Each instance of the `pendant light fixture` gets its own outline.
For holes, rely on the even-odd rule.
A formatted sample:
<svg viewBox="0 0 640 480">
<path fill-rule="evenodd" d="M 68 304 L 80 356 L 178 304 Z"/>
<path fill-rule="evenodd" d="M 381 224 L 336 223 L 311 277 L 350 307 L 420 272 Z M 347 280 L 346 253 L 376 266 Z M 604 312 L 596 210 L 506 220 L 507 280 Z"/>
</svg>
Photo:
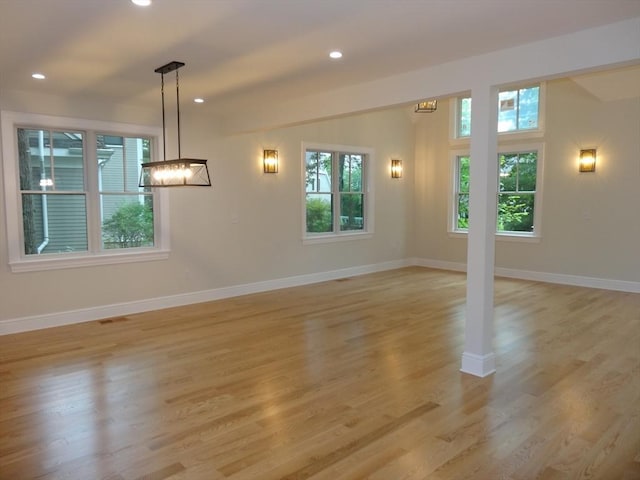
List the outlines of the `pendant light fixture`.
<svg viewBox="0 0 640 480">
<path fill-rule="evenodd" d="M 437 109 L 437 100 L 435 99 L 431 99 L 433 100 L 429 100 L 421 102 L 417 104 L 414 111 L 417 113 L 432 113 L 436 111 Z"/>
<path fill-rule="evenodd" d="M 202 159 L 182 158 L 181 153 L 180 122 L 179 85 L 178 69 L 184 66 L 183 62 L 173 61 L 154 70 L 161 75 L 162 116 L 163 128 L 163 160 L 141 164 L 141 171 L 139 183 L 140 187 L 200 186 L 211 186 L 211 183 L 207 166 L 207 160 Z M 177 137 L 178 159 L 166 160 L 166 134 L 164 88 L 164 75 L 173 71 L 176 72 Z"/>
</svg>

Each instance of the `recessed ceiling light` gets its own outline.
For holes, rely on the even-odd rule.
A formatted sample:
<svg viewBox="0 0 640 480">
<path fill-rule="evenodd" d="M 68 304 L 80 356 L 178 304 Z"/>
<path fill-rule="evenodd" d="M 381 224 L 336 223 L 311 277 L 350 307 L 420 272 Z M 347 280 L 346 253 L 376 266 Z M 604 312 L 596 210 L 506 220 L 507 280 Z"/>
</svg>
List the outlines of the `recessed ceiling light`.
<svg viewBox="0 0 640 480">
<path fill-rule="evenodd" d="M 204 99 L 202 98 L 194 98 L 194 102 L 197 103 L 204 103 Z"/>
<path fill-rule="evenodd" d="M 131 0 L 135 5 L 142 6 L 147 6 L 151 5 L 152 1 L 153 0 Z"/>
<path fill-rule="evenodd" d="M 333 59 L 337 59 L 342 58 L 343 55 L 342 52 L 335 50 L 337 51 L 334 51 L 330 52 L 329 56 Z"/>
<path fill-rule="evenodd" d="M 41 80 L 46 78 L 44 74 L 40 73 L 33 73 L 32 76 L 32 78 L 36 79 Z"/>
</svg>

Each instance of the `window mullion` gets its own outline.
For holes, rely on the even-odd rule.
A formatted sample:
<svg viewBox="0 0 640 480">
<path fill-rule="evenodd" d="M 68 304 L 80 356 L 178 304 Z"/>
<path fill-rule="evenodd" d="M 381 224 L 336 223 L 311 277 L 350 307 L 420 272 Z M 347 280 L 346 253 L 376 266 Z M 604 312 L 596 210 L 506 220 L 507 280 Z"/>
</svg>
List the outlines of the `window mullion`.
<svg viewBox="0 0 640 480">
<path fill-rule="evenodd" d="M 520 131 L 520 88 L 516 89 L 516 102 L 515 106 L 516 110 L 516 120 L 515 118 L 516 131 Z"/>
<path fill-rule="evenodd" d="M 98 253 L 101 249 L 101 225 L 100 204 L 99 177 L 97 155 L 97 137 L 95 131 L 85 131 L 85 143 L 83 147 L 83 155 L 85 163 L 85 170 L 86 174 L 85 181 L 85 195 L 87 207 L 88 250 L 93 254 Z"/>
</svg>

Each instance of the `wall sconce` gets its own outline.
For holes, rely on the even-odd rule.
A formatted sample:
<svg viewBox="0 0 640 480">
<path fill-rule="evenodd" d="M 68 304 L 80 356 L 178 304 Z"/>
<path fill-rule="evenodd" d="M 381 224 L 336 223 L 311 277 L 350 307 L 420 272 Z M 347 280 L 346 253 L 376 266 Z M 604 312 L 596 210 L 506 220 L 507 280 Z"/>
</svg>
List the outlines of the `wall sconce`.
<svg viewBox="0 0 640 480">
<path fill-rule="evenodd" d="M 278 150 L 264 150 L 263 163 L 264 173 L 278 173 Z"/>
<path fill-rule="evenodd" d="M 391 162 L 391 178 L 401 178 L 402 176 L 402 160 L 392 159 Z"/>
<path fill-rule="evenodd" d="M 596 149 L 581 149 L 580 153 L 579 172 L 595 172 L 596 164 Z"/>
<path fill-rule="evenodd" d="M 437 109 L 437 101 L 438 100 L 434 99 L 433 100 L 429 100 L 418 103 L 415 108 L 415 113 L 432 113 L 436 111 Z"/>
</svg>

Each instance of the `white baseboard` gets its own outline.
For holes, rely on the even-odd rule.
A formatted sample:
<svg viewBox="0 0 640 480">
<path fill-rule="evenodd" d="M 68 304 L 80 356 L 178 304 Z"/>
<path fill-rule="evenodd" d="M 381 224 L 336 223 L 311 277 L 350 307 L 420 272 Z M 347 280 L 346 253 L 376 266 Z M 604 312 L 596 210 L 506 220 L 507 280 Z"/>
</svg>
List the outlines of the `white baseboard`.
<svg viewBox="0 0 640 480">
<path fill-rule="evenodd" d="M 543 272 L 513 269 L 501 267 L 495 267 L 495 276 L 557 284 L 576 286 L 634 293 L 640 293 L 640 282 L 618 280 Z M 418 258 L 413 258 L 408 261 L 410 265 L 455 271 L 466 272 L 466 264 L 462 263 Z"/>
<path fill-rule="evenodd" d="M 438 260 L 419 258 L 410 258 L 409 261 L 410 265 L 445 270 L 462 272 L 466 272 L 466 263 L 451 262 Z"/>
<path fill-rule="evenodd" d="M 520 270 L 498 267 L 495 271 L 496 275 L 502 277 L 520 279 L 575 286 L 626 292 L 631 293 L 640 293 L 640 282 L 627 281 L 562 274 Z"/>
<path fill-rule="evenodd" d="M 406 259 L 375 264 L 283 278 L 221 288 L 142 300 L 46 314 L 5 320 L 0 320 L 0 335 L 5 335 L 90 321 L 132 314 L 161 309 L 211 301 L 243 295 L 292 287 L 395 269 L 405 267 L 410 265 Z"/>
<path fill-rule="evenodd" d="M 466 264 L 461 263 L 419 258 L 412 258 L 404 260 L 400 260 L 283 278 L 176 295 L 94 307 L 5 320 L 0 320 L 0 335 L 5 335 L 114 317 L 161 309 L 211 301 L 237 296 L 298 286 L 395 269 L 410 266 L 419 266 L 454 271 L 466 272 Z M 498 276 L 552 283 L 636 293 L 640 293 L 640 282 L 624 281 L 501 268 L 497 267 L 494 272 Z"/>
</svg>

